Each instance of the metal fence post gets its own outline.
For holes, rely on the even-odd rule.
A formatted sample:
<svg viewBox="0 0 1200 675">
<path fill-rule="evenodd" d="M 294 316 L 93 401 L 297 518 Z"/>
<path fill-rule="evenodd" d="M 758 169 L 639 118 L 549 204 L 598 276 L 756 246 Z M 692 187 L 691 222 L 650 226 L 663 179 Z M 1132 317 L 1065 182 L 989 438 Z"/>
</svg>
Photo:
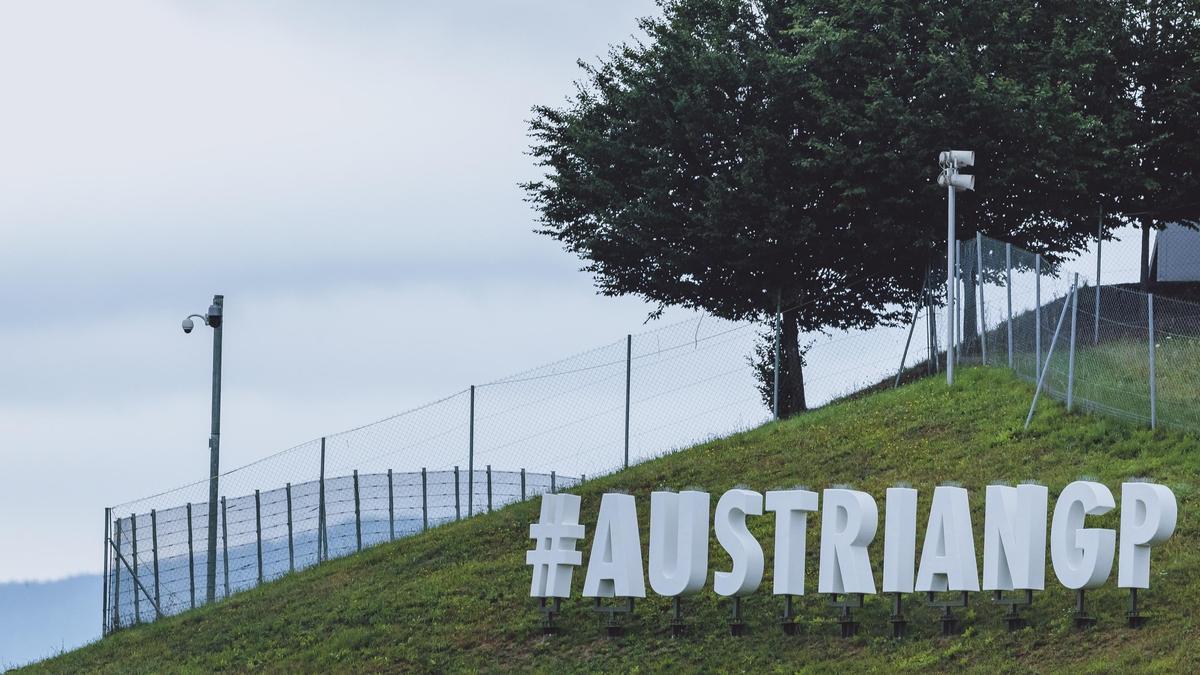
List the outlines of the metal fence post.
<svg viewBox="0 0 1200 675">
<path fill-rule="evenodd" d="M 422 467 L 421 471 L 422 493 L 422 515 L 423 523 L 422 530 L 424 531 L 428 530 L 429 525 L 428 520 L 428 498 L 427 475 L 427 471 L 425 467 Z"/>
<path fill-rule="evenodd" d="M 1035 353 L 1035 378 L 1041 371 L 1041 333 L 1042 329 L 1041 318 L 1041 255 L 1036 253 L 1035 258 Z"/>
<path fill-rule="evenodd" d="M 1067 302 L 1068 298 L 1064 296 L 1062 309 L 1056 325 L 1046 357 L 1046 360 L 1042 368 L 1038 377 L 1034 395 L 1032 400 L 1030 409 L 1025 422 L 1024 428 L 1028 429 L 1032 419 L 1044 382 L 1047 373 L 1049 369 L 1049 363 L 1068 308 Z M 1074 293 L 1075 289 L 1073 287 L 1070 293 Z"/>
<path fill-rule="evenodd" d="M 976 236 L 977 258 L 978 296 L 977 303 L 979 315 L 981 354 L 981 361 L 985 366 L 987 363 L 987 336 L 986 317 L 984 299 L 984 290 L 985 286 L 983 260 L 982 255 L 982 234 L 977 232 Z"/>
<path fill-rule="evenodd" d="M 556 490 L 556 473 L 552 470 L 550 474 L 550 492 L 555 494 Z"/>
<path fill-rule="evenodd" d="M 777 310 L 775 318 L 773 381 L 772 409 L 774 421 L 779 419 L 780 368 L 781 364 L 781 337 L 782 323 L 781 292 L 777 292 Z M 627 364 L 627 381 L 626 402 L 628 411 L 629 391 L 629 369 Z M 628 454 L 628 420 L 626 426 L 626 459 Z"/>
<path fill-rule="evenodd" d="M 525 501 L 526 497 L 526 472 L 524 468 L 520 468 L 520 489 L 521 501 Z"/>
<path fill-rule="evenodd" d="M 110 508 L 106 507 L 104 513 L 105 522 L 104 527 L 103 556 L 102 601 L 102 636 L 106 636 L 108 631 L 108 612 L 109 564 L 110 556 L 109 552 L 110 532 Z"/>
<path fill-rule="evenodd" d="M 934 295 L 931 291 L 930 298 L 930 308 L 929 317 L 932 349 L 931 353 L 933 362 L 934 372 L 936 373 L 941 372 L 940 367 L 940 362 L 937 325 L 936 324 L 936 314 L 934 306 Z"/>
<path fill-rule="evenodd" d="M 486 467 L 487 495 L 487 508 L 489 513 L 493 511 L 492 498 L 492 475 L 491 466 L 489 463 Z"/>
<path fill-rule="evenodd" d="M 255 510 L 256 532 L 256 551 L 257 573 L 257 585 L 263 584 L 263 565 L 262 542 L 260 490 L 255 489 Z"/>
<path fill-rule="evenodd" d="M 325 482 L 325 472 L 326 438 L 322 436 L 320 444 L 319 494 L 319 498 L 317 544 L 317 558 L 318 562 L 323 562 L 327 554 L 326 537 L 326 505 Z"/>
<path fill-rule="evenodd" d="M 142 585 L 142 581 L 138 580 L 138 568 L 141 567 L 138 562 L 138 514 L 130 513 L 130 543 L 133 547 L 133 623 L 142 623 L 142 601 L 138 594 L 138 586 Z"/>
<path fill-rule="evenodd" d="M 161 603 L 158 554 L 157 523 L 156 510 L 151 508 L 152 544 L 152 567 L 154 578 L 154 602 L 156 613 L 156 619 L 161 618 Z"/>
<path fill-rule="evenodd" d="M 468 474 L 467 496 L 468 514 L 469 517 L 473 515 L 474 451 L 475 402 L 475 385 L 470 385 L 469 418 L 469 441 Z"/>
<path fill-rule="evenodd" d="M 353 488 L 354 496 L 355 518 L 356 546 L 356 551 L 362 551 L 362 545 L 361 513 L 360 500 L 358 470 L 353 470 Z"/>
<path fill-rule="evenodd" d="M 132 574 L 134 585 L 133 589 L 134 609 L 134 623 L 140 623 L 140 602 L 139 589 L 140 583 L 138 570 L 140 566 L 138 557 L 137 544 L 136 514 L 132 512 L 130 517 L 131 523 Z"/>
<path fill-rule="evenodd" d="M 388 488 L 388 509 L 389 531 L 389 541 L 395 540 L 394 495 L 393 470 L 389 468 L 387 472 Z"/>
<path fill-rule="evenodd" d="M 933 313 L 932 291 L 927 291 L 923 299 L 926 307 L 926 327 L 925 334 L 927 345 L 927 374 L 933 374 L 936 370 L 936 356 L 933 344 Z"/>
<path fill-rule="evenodd" d="M 627 334 L 625 398 L 624 439 L 624 467 L 628 469 L 629 463 L 630 416 L 631 400 L 631 362 L 632 336 Z M 777 420 L 778 418 L 778 370 L 776 370 L 776 389 L 775 414 Z"/>
<path fill-rule="evenodd" d="M 919 301 L 914 304 L 912 319 L 902 355 L 902 358 L 895 379 L 893 387 L 898 387 L 903 374 L 907 356 L 918 319 L 920 303 Z"/>
<path fill-rule="evenodd" d="M 294 529 L 293 522 L 292 495 L 291 484 L 290 482 L 285 485 L 287 516 L 288 547 L 289 573 L 295 572 L 294 559 L 294 540 L 293 533 Z"/>
<path fill-rule="evenodd" d="M 1151 428 L 1155 430 L 1157 421 L 1156 398 L 1156 354 L 1154 312 L 1154 294 L 1147 294 L 1148 322 L 1149 372 L 1150 406 L 1150 420 Z"/>
<path fill-rule="evenodd" d="M 186 506 L 186 515 L 188 523 L 187 529 L 188 537 L 188 554 L 189 576 L 189 590 L 190 608 L 195 609 L 195 573 L 194 558 L 192 509 L 192 505 L 189 501 Z"/>
<path fill-rule="evenodd" d="M 224 590 L 224 597 L 228 598 L 230 594 L 230 584 L 229 569 L 228 546 L 227 515 L 227 504 L 226 497 L 221 496 L 221 519 L 223 562 Z"/>
<path fill-rule="evenodd" d="M 1101 311 L 1100 304 L 1101 282 L 1101 256 L 1102 250 L 1103 216 L 1104 210 L 1101 204 L 1100 211 L 1100 216 L 1098 224 L 1097 245 L 1096 275 L 1095 290 L 1094 317 L 1094 329 L 1093 344 L 1098 344 L 1099 332 L 1099 323 Z"/>
<path fill-rule="evenodd" d="M 1068 366 L 1068 377 L 1066 403 L 1067 411 L 1070 412 L 1073 407 L 1073 400 L 1076 346 L 1076 337 L 1078 294 L 1078 273 L 1075 273 L 1074 278 L 1071 301 L 1071 310 L 1072 314 Z"/>
<path fill-rule="evenodd" d="M 112 625 L 114 629 L 120 627 L 120 602 L 121 598 L 120 589 L 120 580 L 121 574 L 120 570 L 121 554 L 122 526 L 120 518 L 117 518 L 115 524 L 115 537 L 114 548 L 116 553 L 113 564 L 114 578 L 112 617 Z"/>
<path fill-rule="evenodd" d="M 455 520 L 457 521 L 461 519 L 461 510 L 460 483 L 459 468 L 456 464 L 454 468 L 454 484 L 455 506 Z"/>
<path fill-rule="evenodd" d="M 1012 301 L 1012 265 L 1011 256 L 1012 246 L 1009 242 L 1005 244 L 1006 262 L 1006 279 L 1007 301 L 1007 353 L 1008 367 L 1012 369 L 1014 364 L 1013 324 Z"/>
</svg>

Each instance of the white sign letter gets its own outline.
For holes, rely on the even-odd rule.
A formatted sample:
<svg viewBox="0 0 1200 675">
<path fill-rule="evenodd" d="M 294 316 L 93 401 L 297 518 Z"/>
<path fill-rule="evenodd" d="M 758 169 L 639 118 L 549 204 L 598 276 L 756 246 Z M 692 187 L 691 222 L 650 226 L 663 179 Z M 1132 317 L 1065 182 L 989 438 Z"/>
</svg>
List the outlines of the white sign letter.
<svg viewBox="0 0 1200 675">
<path fill-rule="evenodd" d="M 764 556 L 760 545 L 746 527 L 745 515 L 763 515 L 763 496 L 758 492 L 742 489 L 731 489 L 724 494 L 718 502 L 714 519 L 714 528 L 718 541 L 729 555 L 733 563 L 731 572 L 716 571 L 714 575 L 714 591 L 721 596 L 743 596 L 754 592 L 761 583 L 764 570 Z"/>
<path fill-rule="evenodd" d="M 1177 503 L 1173 492 L 1165 486 L 1147 483 L 1122 483 L 1122 492 L 1118 586 L 1122 588 L 1149 588 L 1151 547 L 1168 539 L 1175 529 L 1177 516 Z"/>
<path fill-rule="evenodd" d="M 1099 528 L 1083 528 L 1085 515 L 1102 515 L 1115 507 L 1115 501 L 1110 490 L 1103 484 L 1085 481 L 1075 481 L 1066 486 L 1060 495 L 1054 512 L 1051 530 L 1051 557 L 1056 576 L 1065 587 L 1072 590 L 1096 588 L 1106 581 L 1111 571 L 1115 550 L 1115 530 Z"/>
<path fill-rule="evenodd" d="M 937 486 L 934 491 L 916 584 L 917 592 L 966 591 L 979 591 L 978 572 L 967 490 L 959 487 Z"/>
<path fill-rule="evenodd" d="M 1048 508 L 1048 490 L 1043 486 L 1024 484 L 1017 487 L 991 485 L 986 488 L 983 590 L 1044 590 L 1045 576 L 1046 523 Z"/>
<path fill-rule="evenodd" d="M 707 492 L 687 491 L 679 493 L 655 491 L 651 493 L 649 560 L 649 579 L 651 588 L 659 595 L 671 597 L 700 590 L 706 581 L 708 568 L 710 496 Z"/>
<path fill-rule="evenodd" d="M 534 550 L 527 551 L 526 563 L 534 567 L 530 595 L 539 598 L 550 597 L 569 598 L 574 567 L 581 563 L 583 554 L 575 549 L 577 541 L 584 537 L 584 527 L 579 524 L 580 497 L 572 494 L 543 494 L 539 522 L 530 525 L 530 538 L 535 539 Z"/>
<path fill-rule="evenodd" d="M 883 575 L 883 593 L 910 593 L 914 591 L 917 490 L 909 488 L 890 488 L 886 490 L 885 513 L 885 529 Z"/>
<path fill-rule="evenodd" d="M 643 575 L 641 549 L 635 502 L 633 495 L 609 493 L 603 495 L 587 569 L 583 592 L 584 597 L 645 597 L 645 587 Z"/>
<path fill-rule="evenodd" d="M 877 507 L 873 498 L 867 493 L 846 489 L 825 489 L 823 503 L 818 592 L 823 593 L 875 593 L 875 585 L 866 546 L 874 539 L 878 523 Z"/>
<path fill-rule="evenodd" d="M 784 491 L 770 491 L 766 493 L 766 510 L 776 512 L 774 562 L 774 595 L 804 595 L 807 514 L 818 509 L 818 496 L 815 492 L 804 490 L 788 490 Z"/>
</svg>

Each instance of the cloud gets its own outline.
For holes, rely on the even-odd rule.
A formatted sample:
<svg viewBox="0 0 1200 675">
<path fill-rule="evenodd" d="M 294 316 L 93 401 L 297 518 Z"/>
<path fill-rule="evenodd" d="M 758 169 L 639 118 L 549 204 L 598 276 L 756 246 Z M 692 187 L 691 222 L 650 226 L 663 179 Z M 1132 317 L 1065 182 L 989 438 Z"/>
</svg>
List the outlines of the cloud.
<svg viewBox="0 0 1200 675">
<path fill-rule="evenodd" d="M 7 102 L 0 109 L 0 308 L 0 395 L 1 451 L 16 483 L 0 495 L 0 538 L 26 543 L 0 564 L 0 579 L 48 578 L 100 568 L 96 547 L 102 508 L 202 477 L 207 465 L 209 336 L 205 329 L 184 337 L 177 325 L 185 314 L 204 311 L 214 291 L 228 295 L 223 467 L 232 467 L 322 434 L 369 422 L 455 390 L 613 339 L 639 327 L 648 307 L 634 299 L 598 299 L 574 259 L 532 231 L 535 221 L 516 184 L 537 174 L 528 157 L 525 121 L 532 105 L 562 101 L 577 76 L 576 57 L 591 58 L 635 31 L 635 18 L 655 10 L 650 0 L 602 3 L 549 1 L 428 3 L 132 2 L 51 2 L 7 4 L 0 11 L 0 78 Z"/>
</svg>

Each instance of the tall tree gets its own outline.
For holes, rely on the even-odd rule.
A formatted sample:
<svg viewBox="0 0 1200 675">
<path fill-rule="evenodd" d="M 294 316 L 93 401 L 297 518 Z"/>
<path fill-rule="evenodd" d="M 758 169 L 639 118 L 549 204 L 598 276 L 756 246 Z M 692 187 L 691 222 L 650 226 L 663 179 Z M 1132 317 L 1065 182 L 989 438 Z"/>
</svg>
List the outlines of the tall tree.
<svg viewBox="0 0 1200 675">
<path fill-rule="evenodd" d="M 1124 21 L 1116 49 L 1126 80 L 1126 110 L 1118 128 L 1125 151 L 1120 174 L 1124 179 L 1117 217 L 1141 228 L 1141 280 L 1144 289 L 1150 286 L 1150 232 L 1171 223 L 1200 228 L 1200 128 L 1200 0 L 1128 0 L 1122 3 Z"/>
<path fill-rule="evenodd" d="M 938 266 L 944 250 L 944 195 L 934 182 L 936 152 L 954 146 L 978 151 L 981 176 L 977 194 L 962 201 L 964 236 L 978 228 L 1053 257 L 1079 247 L 1095 231 L 1095 195 L 1107 188 L 1110 141 L 1102 129 L 1121 79 L 1105 42 L 1121 18 L 1108 4 L 986 0 L 960 6 L 895 0 L 662 0 L 662 15 L 640 22 L 646 38 L 615 48 L 596 64 L 581 63 L 585 75 L 565 107 L 535 107 L 532 153 L 547 171 L 544 178 L 524 185 L 547 234 L 584 259 L 602 294 L 635 294 L 657 303 L 700 308 L 729 319 L 767 319 L 784 306 L 782 415 L 804 409 L 802 333 L 832 328 L 868 327 L 901 319 L 900 305 L 918 294 L 927 267 Z"/>
</svg>

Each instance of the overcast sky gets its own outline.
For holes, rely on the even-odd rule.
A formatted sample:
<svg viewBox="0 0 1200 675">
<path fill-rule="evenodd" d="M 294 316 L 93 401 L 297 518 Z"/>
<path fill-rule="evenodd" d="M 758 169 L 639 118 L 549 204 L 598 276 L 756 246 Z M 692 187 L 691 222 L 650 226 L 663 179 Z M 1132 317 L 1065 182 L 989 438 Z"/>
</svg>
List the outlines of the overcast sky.
<svg viewBox="0 0 1200 675">
<path fill-rule="evenodd" d="M 534 104 L 561 102 L 578 75 L 576 58 L 592 59 L 634 33 L 636 17 L 655 11 L 651 0 L 516 0 L 477 2 L 38 2 L 0 4 L 0 519 L 0 580 L 51 578 L 100 569 L 103 508 L 206 477 L 211 331 L 180 332 L 180 319 L 206 310 L 213 292 L 227 295 L 222 466 L 232 468 L 309 439 L 381 418 L 451 392 L 615 339 L 640 326 L 650 308 L 634 299 L 598 298 L 576 260 L 533 231 L 533 217 L 516 183 L 536 174 L 527 155 L 526 121 Z"/>
<path fill-rule="evenodd" d="M 227 295 L 223 467 L 231 468 L 300 442 L 377 419 L 436 397 L 619 337 L 641 325 L 649 308 L 636 300 L 598 298 L 576 260 L 533 231 L 533 217 L 516 183 L 533 175 L 525 123 L 534 104 L 562 102 L 577 75 L 576 58 L 593 58 L 634 33 L 636 17 L 655 11 L 651 0 L 456 2 L 158 2 L 29 2 L 0 4 L 0 396 L 0 542 L 0 580 L 52 578 L 101 567 L 103 507 L 203 478 L 207 467 L 210 330 L 183 335 L 178 323 L 187 313 L 204 312 L 215 292 Z"/>
</svg>

